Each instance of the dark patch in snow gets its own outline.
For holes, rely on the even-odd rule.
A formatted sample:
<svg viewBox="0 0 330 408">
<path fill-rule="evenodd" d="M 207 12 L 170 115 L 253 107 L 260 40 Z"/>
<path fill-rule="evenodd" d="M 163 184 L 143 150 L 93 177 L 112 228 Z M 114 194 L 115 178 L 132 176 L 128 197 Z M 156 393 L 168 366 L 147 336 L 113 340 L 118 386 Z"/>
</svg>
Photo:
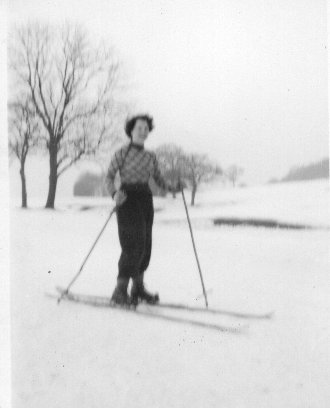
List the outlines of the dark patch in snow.
<svg viewBox="0 0 330 408">
<path fill-rule="evenodd" d="M 311 229 L 316 228 L 309 225 L 298 224 L 282 222 L 274 220 L 260 219 L 246 218 L 248 219 L 238 218 L 217 218 L 213 220 L 214 225 L 219 225 L 242 226 L 246 226 L 261 227 L 275 229 L 292 229 L 296 230 L 307 229 Z"/>
<path fill-rule="evenodd" d="M 85 205 L 83 206 L 81 206 L 80 211 L 84 211 L 89 210 L 94 208 L 96 207 Z"/>
</svg>

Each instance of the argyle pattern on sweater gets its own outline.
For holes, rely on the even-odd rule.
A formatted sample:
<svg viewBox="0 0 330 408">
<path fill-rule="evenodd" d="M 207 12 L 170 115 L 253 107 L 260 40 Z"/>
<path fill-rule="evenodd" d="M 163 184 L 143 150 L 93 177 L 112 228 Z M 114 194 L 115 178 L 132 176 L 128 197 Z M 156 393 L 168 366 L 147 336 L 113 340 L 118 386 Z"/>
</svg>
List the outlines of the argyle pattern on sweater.
<svg viewBox="0 0 330 408">
<path fill-rule="evenodd" d="M 112 158 L 108 169 L 107 178 L 107 184 L 110 195 L 113 197 L 116 191 L 115 182 L 115 176 L 119 170 L 121 184 L 125 184 L 148 183 L 151 176 L 160 188 L 167 189 L 167 185 L 159 170 L 157 158 L 155 153 L 147 150 L 143 147 L 132 144 L 128 144 L 116 151 Z"/>
</svg>

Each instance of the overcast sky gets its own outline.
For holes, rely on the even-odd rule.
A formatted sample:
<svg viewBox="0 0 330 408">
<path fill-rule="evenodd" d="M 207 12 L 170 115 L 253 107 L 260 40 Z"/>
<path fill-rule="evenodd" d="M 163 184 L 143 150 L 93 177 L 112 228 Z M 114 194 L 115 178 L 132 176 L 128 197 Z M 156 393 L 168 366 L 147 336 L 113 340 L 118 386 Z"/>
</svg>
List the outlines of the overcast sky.
<svg viewBox="0 0 330 408">
<path fill-rule="evenodd" d="M 63 1 L 11 0 L 9 6 L 9 22 L 23 22 L 37 17 L 53 23 L 68 20 L 83 22 L 95 40 L 102 37 L 115 46 L 123 60 L 132 83 L 130 95 L 139 111 L 146 110 L 154 116 L 156 127 L 148 142 L 150 149 L 164 142 L 174 142 L 192 151 L 208 153 L 224 167 L 234 162 L 245 168 L 245 180 L 250 183 L 264 182 L 270 178 L 283 176 L 292 165 L 303 164 L 328 156 L 327 61 L 326 1 L 316 0 L 186 0 L 167 1 L 129 0 L 70 0 Z"/>
</svg>

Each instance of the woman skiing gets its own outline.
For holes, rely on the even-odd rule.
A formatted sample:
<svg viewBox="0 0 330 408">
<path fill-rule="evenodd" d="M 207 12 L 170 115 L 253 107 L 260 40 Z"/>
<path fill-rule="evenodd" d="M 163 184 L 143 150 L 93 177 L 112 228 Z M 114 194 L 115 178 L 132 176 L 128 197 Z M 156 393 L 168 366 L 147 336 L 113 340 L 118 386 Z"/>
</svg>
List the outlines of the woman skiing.
<svg viewBox="0 0 330 408">
<path fill-rule="evenodd" d="M 158 294 L 149 293 L 144 287 L 144 274 L 149 264 L 152 245 L 152 230 L 154 214 L 152 194 L 148 184 L 149 178 L 153 177 L 158 186 L 164 190 L 172 191 L 171 187 L 167 185 L 159 170 L 156 155 L 144 148 L 144 143 L 153 128 L 153 118 L 147 115 L 138 115 L 126 120 L 125 132 L 130 139 L 130 143 L 125 145 L 115 152 L 111 160 L 107 175 L 108 187 L 110 193 L 116 203 L 117 211 L 118 234 L 122 251 L 118 264 L 117 284 L 110 300 L 115 304 L 124 305 L 132 304 L 136 306 L 140 300 L 153 304 L 159 301 Z M 118 170 L 120 175 L 120 188 L 116 191 L 114 180 Z M 128 296 L 127 290 L 130 277 L 133 281 L 130 296 Z"/>
</svg>

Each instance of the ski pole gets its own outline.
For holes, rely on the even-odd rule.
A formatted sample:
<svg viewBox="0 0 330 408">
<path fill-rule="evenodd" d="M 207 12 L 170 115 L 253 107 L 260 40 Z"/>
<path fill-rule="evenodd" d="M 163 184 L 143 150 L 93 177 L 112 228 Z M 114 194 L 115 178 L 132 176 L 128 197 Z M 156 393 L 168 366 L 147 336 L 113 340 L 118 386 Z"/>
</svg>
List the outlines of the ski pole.
<svg viewBox="0 0 330 408">
<path fill-rule="evenodd" d="M 102 234 L 111 218 L 112 214 L 116 211 L 117 207 L 118 206 L 115 206 L 110 213 L 108 218 L 102 229 L 96 239 L 94 243 L 86 257 L 83 262 L 79 270 L 72 280 L 69 284 L 65 291 L 64 291 L 58 299 L 58 304 L 59 304 L 64 295 L 68 293 L 70 288 L 76 280 L 82 271 L 84 266 L 88 259 L 95 246 Z M 121 166 L 118 170 L 120 173 L 120 171 L 123 167 L 124 164 L 132 145 L 132 142 L 131 142 L 125 155 Z"/>
<path fill-rule="evenodd" d="M 181 187 L 181 191 L 185 208 L 186 213 L 192 241 L 194 251 L 197 264 L 201 281 L 203 292 L 204 295 L 206 308 L 208 308 L 208 303 L 207 296 L 203 279 L 203 277 L 199 261 L 198 257 L 195 243 L 193 233 L 189 215 L 187 206 L 183 189 L 183 187 Z"/>
<path fill-rule="evenodd" d="M 67 294 L 68 294 L 69 290 L 73 284 L 77 279 L 81 273 L 84 267 L 84 266 L 93 250 L 111 218 L 117 207 L 114 207 L 111 211 L 105 223 L 97 237 L 90 250 L 84 260 L 80 268 L 67 287 L 61 294 L 59 298 L 57 299 L 57 303 L 59 304 L 63 297 Z"/>
</svg>

